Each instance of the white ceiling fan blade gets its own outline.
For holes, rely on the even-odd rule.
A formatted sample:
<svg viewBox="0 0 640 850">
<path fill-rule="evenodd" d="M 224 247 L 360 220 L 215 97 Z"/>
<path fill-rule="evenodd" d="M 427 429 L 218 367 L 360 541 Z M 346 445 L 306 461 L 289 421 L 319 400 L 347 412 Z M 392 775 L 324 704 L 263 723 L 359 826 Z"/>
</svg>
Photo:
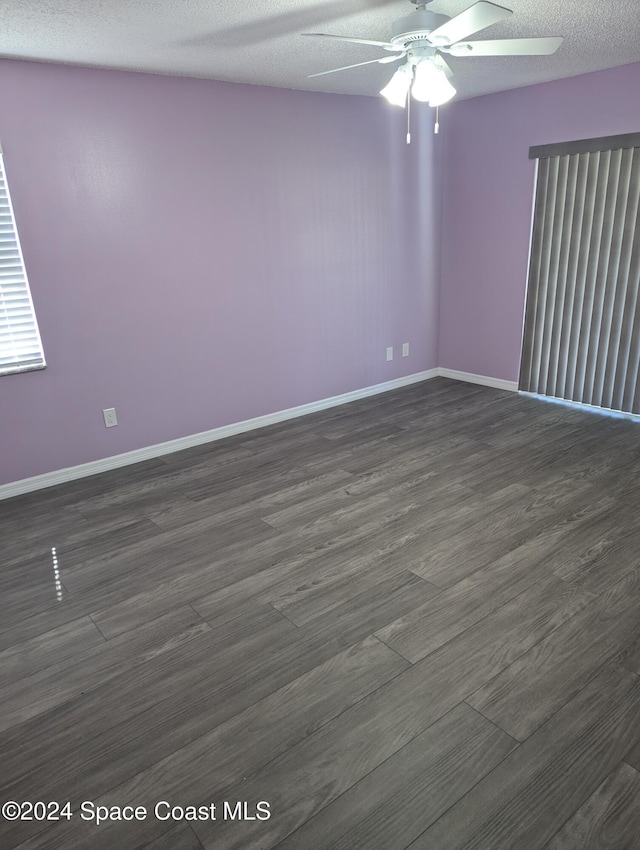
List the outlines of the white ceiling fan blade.
<svg viewBox="0 0 640 850">
<path fill-rule="evenodd" d="M 302 33 L 303 36 L 327 38 L 355 43 L 371 45 L 394 51 L 402 52 L 406 51 L 404 45 L 395 44 L 390 42 L 383 42 L 352 37 L 343 36 L 324 33 Z"/>
<path fill-rule="evenodd" d="M 563 37 L 542 37 L 534 38 L 487 40 L 474 42 L 459 42 L 446 49 L 447 54 L 458 57 L 467 56 L 511 56 L 534 55 L 550 55 L 556 52 L 563 42 Z"/>
<path fill-rule="evenodd" d="M 429 41 L 435 46 L 450 45 L 466 37 L 509 17 L 512 11 L 485 0 L 481 0 L 433 31 L 429 36 Z"/>
<path fill-rule="evenodd" d="M 378 63 L 383 64 L 401 59 L 406 54 L 399 54 L 393 56 L 370 60 L 336 68 L 330 70 L 308 75 L 308 78 L 312 78 L 334 73 L 365 65 Z"/>
</svg>

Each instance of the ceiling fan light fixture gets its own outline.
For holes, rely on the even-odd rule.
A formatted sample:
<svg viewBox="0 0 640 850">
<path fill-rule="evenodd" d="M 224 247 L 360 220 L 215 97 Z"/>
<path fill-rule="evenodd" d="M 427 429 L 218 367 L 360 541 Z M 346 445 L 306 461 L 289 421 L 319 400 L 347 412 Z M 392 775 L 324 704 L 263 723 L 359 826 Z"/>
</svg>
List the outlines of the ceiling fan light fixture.
<svg viewBox="0 0 640 850">
<path fill-rule="evenodd" d="M 457 93 L 457 91 L 447 78 L 445 73 L 441 72 L 442 76 L 435 91 L 433 92 L 428 104 L 432 107 L 437 107 L 446 103 L 452 99 Z"/>
<path fill-rule="evenodd" d="M 416 64 L 415 77 L 411 92 L 415 100 L 428 103 L 433 107 L 441 105 L 447 102 L 456 94 L 456 90 L 450 82 L 444 70 L 436 66 L 429 58 Z"/>
<path fill-rule="evenodd" d="M 411 86 L 413 75 L 411 64 L 407 63 L 398 68 L 387 85 L 380 91 L 381 95 L 386 98 L 389 103 L 400 107 L 404 107 L 406 103 L 408 93 Z"/>
</svg>

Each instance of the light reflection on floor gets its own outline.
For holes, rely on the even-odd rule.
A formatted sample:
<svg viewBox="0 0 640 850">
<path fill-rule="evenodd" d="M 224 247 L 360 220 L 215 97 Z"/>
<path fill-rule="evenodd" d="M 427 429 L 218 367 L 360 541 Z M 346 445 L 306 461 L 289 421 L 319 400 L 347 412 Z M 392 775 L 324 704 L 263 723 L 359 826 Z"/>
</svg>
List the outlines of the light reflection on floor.
<svg viewBox="0 0 640 850">
<path fill-rule="evenodd" d="M 62 583 L 61 583 L 59 571 L 57 554 L 56 547 L 52 547 L 51 551 L 52 555 L 52 559 L 54 575 L 54 579 L 56 591 L 56 594 L 58 601 L 62 601 L 63 595 Z"/>
<path fill-rule="evenodd" d="M 609 417 L 619 419 L 623 419 L 631 421 L 640 421 L 640 415 L 582 403 L 544 395 L 519 391 L 520 395 L 537 399 L 549 403 L 567 407 L 576 410 L 590 412 Z"/>
</svg>

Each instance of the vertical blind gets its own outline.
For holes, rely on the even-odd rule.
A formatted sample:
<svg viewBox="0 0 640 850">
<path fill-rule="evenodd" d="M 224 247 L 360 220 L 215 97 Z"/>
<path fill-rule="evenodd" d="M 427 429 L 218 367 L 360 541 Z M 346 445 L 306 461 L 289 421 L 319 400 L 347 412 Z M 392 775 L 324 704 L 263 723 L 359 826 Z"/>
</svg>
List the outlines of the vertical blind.
<svg viewBox="0 0 640 850">
<path fill-rule="evenodd" d="M 2 152 L 0 150 L 0 375 L 45 367 L 45 361 L 22 255 L 7 183 Z"/>
<path fill-rule="evenodd" d="M 539 159 L 519 388 L 525 391 L 631 413 L 640 413 L 639 367 L 640 363 L 640 316 L 638 306 L 640 279 L 640 144 L 633 147 L 585 151 L 547 156 Z"/>
</svg>

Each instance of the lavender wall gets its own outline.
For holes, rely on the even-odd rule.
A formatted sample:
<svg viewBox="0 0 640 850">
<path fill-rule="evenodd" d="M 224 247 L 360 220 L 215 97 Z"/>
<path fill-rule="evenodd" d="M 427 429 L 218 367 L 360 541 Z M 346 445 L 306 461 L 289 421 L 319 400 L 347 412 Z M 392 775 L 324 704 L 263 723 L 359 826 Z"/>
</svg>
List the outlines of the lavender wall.
<svg viewBox="0 0 640 850">
<path fill-rule="evenodd" d="M 4 61 L 0 63 L 0 134 L 26 263 L 48 363 L 46 371 L 0 378 L 0 484 L 82 463 L 375 384 L 437 366 L 439 191 L 433 183 L 439 138 L 418 127 L 418 145 L 404 146 L 403 116 L 378 99 L 313 94 L 205 81 Z M 106 431 L 100 410 L 116 406 L 120 425 Z M 411 357 L 399 359 L 401 343 L 411 343 Z M 396 360 L 385 363 L 387 345 L 395 346 Z"/>
<path fill-rule="evenodd" d="M 640 131 L 640 63 L 624 67 L 456 103 L 447 110 L 446 123 L 447 138 L 444 197 L 439 366 L 509 380 L 518 378 L 535 169 L 532 161 L 527 160 L 530 145 Z"/>
</svg>

